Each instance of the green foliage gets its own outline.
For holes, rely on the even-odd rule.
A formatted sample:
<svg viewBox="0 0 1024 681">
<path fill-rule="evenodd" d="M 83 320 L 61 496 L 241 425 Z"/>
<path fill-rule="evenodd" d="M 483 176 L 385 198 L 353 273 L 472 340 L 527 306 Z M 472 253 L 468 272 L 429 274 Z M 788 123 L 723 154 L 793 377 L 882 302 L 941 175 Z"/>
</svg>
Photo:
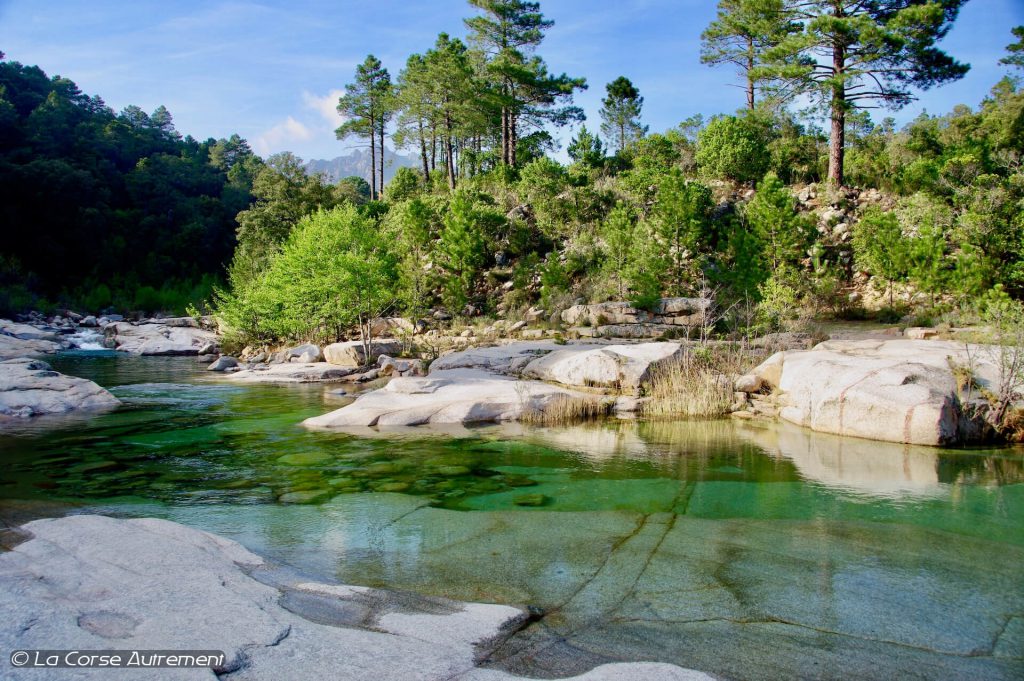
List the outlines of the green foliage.
<svg viewBox="0 0 1024 681">
<path fill-rule="evenodd" d="M 246 337 L 264 340 L 296 338 L 325 342 L 336 340 L 350 327 L 364 324 L 368 319 L 383 314 L 396 298 L 396 259 L 389 240 L 382 235 L 374 221 L 361 215 L 354 206 L 348 205 L 327 211 L 319 211 L 300 220 L 265 272 L 243 288 L 220 298 L 218 311 L 232 330 Z"/>
<path fill-rule="evenodd" d="M 854 231 L 853 241 L 855 258 L 858 267 L 885 283 L 888 292 L 889 306 L 893 305 L 894 288 L 895 284 L 905 281 L 908 275 L 908 244 L 896 215 L 875 209 L 865 213 Z"/>
<path fill-rule="evenodd" d="M 780 179 L 773 173 L 768 173 L 764 178 L 754 198 L 744 207 L 743 214 L 749 231 L 764 244 L 767 267 L 773 272 L 785 266 L 798 270 L 815 238 L 815 227 L 807 217 L 798 213 L 795 200 Z"/>
<path fill-rule="evenodd" d="M 710 190 L 705 185 L 685 178 L 681 172 L 674 171 L 665 175 L 659 184 L 657 198 L 648 220 L 654 238 L 660 245 L 664 269 L 658 274 L 664 290 L 668 295 L 679 295 L 693 291 L 701 274 L 700 251 L 716 246 L 708 241 L 712 233 L 710 216 L 713 204 Z"/>
<path fill-rule="evenodd" d="M 461 190 L 453 196 L 449 207 L 444 215 L 440 241 L 438 245 L 438 255 L 447 275 L 444 294 L 445 303 L 450 309 L 461 310 L 473 295 L 481 270 L 486 260 L 488 236 L 493 235 L 504 222 L 504 217 L 477 196 Z"/>
<path fill-rule="evenodd" d="M 167 281 L 186 282 L 189 287 L 207 275 L 219 273 L 234 249 L 235 215 L 250 203 L 251 173 L 261 164 L 241 138 L 202 141 L 180 137 L 165 106 L 149 114 L 134 106 L 116 114 L 98 97 L 85 95 L 70 79 L 47 76 L 40 68 L 0 60 L 0 210 L 5 231 L 0 260 L 17 263 L 21 280 L 0 286 L 8 316 L 48 299 L 72 306 L 86 305 L 87 291 L 104 283 L 112 293 L 110 303 L 133 304 L 134 287 L 147 286 L 159 290 Z"/>
<path fill-rule="evenodd" d="M 628 78 L 621 76 L 606 85 L 607 96 L 603 98 L 600 113 L 602 119 L 601 132 L 612 141 L 617 151 L 621 152 L 647 132 L 647 126 L 643 126 L 639 121 L 643 104 L 643 99 L 638 90 Z"/>
<path fill-rule="evenodd" d="M 714 119 L 699 133 L 696 160 L 699 167 L 709 176 L 729 179 L 739 182 L 752 182 L 763 176 L 768 167 L 770 159 L 766 131 L 752 116 L 722 116 Z"/>
<path fill-rule="evenodd" d="M 605 150 L 600 138 L 592 134 L 584 125 L 570 143 L 567 148 L 568 155 L 574 162 L 586 167 L 593 168 L 601 167 L 605 158 Z"/>
</svg>

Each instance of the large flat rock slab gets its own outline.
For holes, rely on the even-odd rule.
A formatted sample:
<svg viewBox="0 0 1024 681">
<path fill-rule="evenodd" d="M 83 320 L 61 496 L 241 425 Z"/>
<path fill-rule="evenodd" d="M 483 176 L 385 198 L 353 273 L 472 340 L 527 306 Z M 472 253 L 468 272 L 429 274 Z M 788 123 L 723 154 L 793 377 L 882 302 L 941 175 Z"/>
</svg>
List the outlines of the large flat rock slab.
<svg viewBox="0 0 1024 681">
<path fill-rule="evenodd" d="M 28 522 L 22 529 L 32 537 L 0 556 L 0 606 L 6 614 L 0 626 L 0 645 L 5 649 L 196 649 L 225 651 L 225 663 L 215 670 L 220 678 L 256 680 L 293 678 L 378 679 L 517 679 L 502 671 L 475 669 L 476 659 L 514 632 L 526 620 L 524 610 L 509 606 L 467 603 L 367 588 L 308 581 L 272 567 L 234 541 L 168 521 L 153 519 L 118 520 L 101 516 L 76 516 Z M 667 664 L 628 664 L 592 670 L 579 678 L 594 681 L 613 678 L 711 679 Z M 94 670 L 66 669 L 8 669 L 6 679 L 93 679 L 99 676 Z M 162 679 L 213 678 L 210 670 L 134 670 L 129 678 Z"/>
<path fill-rule="evenodd" d="M 246 383 L 306 383 L 323 382 L 327 383 L 340 381 L 354 372 L 354 369 L 346 369 L 327 362 L 315 362 L 311 363 L 292 363 L 262 364 L 235 372 L 227 372 L 217 375 L 233 382 Z"/>
<path fill-rule="evenodd" d="M 395 427 L 431 424 L 455 424 L 511 421 L 518 420 L 529 414 L 541 413 L 558 400 L 587 399 L 587 395 L 537 381 L 521 381 L 510 377 L 474 369 L 453 369 L 442 371 L 432 371 L 428 377 L 402 377 L 391 380 L 384 388 L 362 395 L 351 404 L 324 415 L 307 419 L 302 425 L 314 428 L 334 428 L 368 426 Z"/>
<path fill-rule="evenodd" d="M 109 392 L 92 381 L 55 372 L 43 361 L 25 358 L 0 361 L 0 418 L 21 418 L 84 411 L 101 411 L 115 408 L 122 403 Z"/>
<path fill-rule="evenodd" d="M 826 341 L 807 351 L 789 351 L 773 355 L 752 373 L 778 392 L 781 419 L 821 432 L 910 444 L 935 446 L 969 441 L 977 432 L 976 424 L 963 412 L 957 382 L 950 365 L 973 366 L 976 383 L 983 387 L 992 387 L 999 379 L 993 348 L 944 341 L 918 340 Z"/>
</svg>

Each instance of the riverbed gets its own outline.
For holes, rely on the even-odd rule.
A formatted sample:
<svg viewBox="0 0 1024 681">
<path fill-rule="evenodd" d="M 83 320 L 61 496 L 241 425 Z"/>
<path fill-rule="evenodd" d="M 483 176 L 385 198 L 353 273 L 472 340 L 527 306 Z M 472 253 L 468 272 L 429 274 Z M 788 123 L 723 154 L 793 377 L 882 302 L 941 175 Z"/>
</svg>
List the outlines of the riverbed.
<svg viewBox="0 0 1024 681">
<path fill-rule="evenodd" d="M 108 352 L 72 352 L 49 359 L 55 370 L 95 380 L 122 399 L 124 408 L 99 417 L 25 426 L 0 437 L 0 507 L 6 519 L 66 513 L 164 517 L 235 539 L 256 553 L 318 579 L 531 607 L 537 620 L 506 643 L 484 664 L 537 677 L 567 676 L 615 659 L 664 661 L 730 678 L 1020 678 L 1024 673 L 1024 462 L 1021 448 L 954 450 L 913 447 L 815 434 L 795 427 L 733 422 L 606 422 L 574 427 L 496 426 L 439 430 L 309 432 L 298 423 L 346 403 L 334 385 L 238 385 L 210 374 L 195 359 L 134 357 Z"/>
</svg>

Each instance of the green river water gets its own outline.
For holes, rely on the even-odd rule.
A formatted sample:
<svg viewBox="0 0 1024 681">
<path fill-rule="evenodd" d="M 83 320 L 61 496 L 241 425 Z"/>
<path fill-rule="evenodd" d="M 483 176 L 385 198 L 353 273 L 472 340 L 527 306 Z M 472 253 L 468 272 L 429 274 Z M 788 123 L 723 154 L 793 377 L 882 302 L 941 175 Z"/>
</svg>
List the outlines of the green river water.
<svg viewBox="0 0 1024 681">
<path fill-rule="evenodd" d="M 0 437 L 0 512 L 7 523 L 60 512 L 162 517 L 221 534 L 274 561 L 321 579 L 473 600 L 533 606 L 539 619 L 500 648 L 487 664 L 536 677 L 566 676 L 615 660 L 663 660 L 729 678 L 865 678 L 1024 679 L 1024 458 L 1020 449 L 936 450 L 817 435 L 794 427 L 715 422 L 618 422 L 559 428 L 510 426 L 434 431 L 331 433 L 305 431 L 299 421 L 345 404 L 324 385 L 236 385 L 212 377 L 193 359 L 124 357 L 108 353 L 69 353 L 49 360 L 56 370 L 96 380 L 126 403 L 118 412 L 44 428 L 35 423 Z"/>
</svg>

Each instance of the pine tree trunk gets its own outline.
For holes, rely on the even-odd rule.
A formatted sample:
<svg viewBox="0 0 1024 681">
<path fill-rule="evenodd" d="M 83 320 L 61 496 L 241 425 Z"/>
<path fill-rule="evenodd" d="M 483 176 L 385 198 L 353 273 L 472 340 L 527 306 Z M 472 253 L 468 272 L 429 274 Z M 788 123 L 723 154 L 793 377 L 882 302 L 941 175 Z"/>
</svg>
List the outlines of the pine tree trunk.
<svg viewBox="0 0 1024 681">
<path fill-rule="evenodd" d="M 380 123 L 379 136 L 380 149 L 379 170 L 379 185 L 381 192 L 383 192 L 384 186 L 385 147 L 385 121 L 382 115 Z"/>
<path fill-rule="evenodd" d="M 430 177 L 430 171 L 428 163 L 428 157 L 425 136 L 422 119 L 419 119 L 418 126 L 421 150 L 421 156 L 425 183 L 429 183 Z"/>
<path fill-rule="evenodd" d="M 507 165 L 510 164 L 509 141 L 508 109 L 503 107 L 501 113 L 501 134 L 502 156 L 502 163 Z"/>
<path fill-rule="evenodd" d="M 753 38 L 749 36 L 748 41 L 747 81 L 747 86 L 746 90 L 747 98 L 747 105 L 749 110 L 753 111 L 755 107 L 755 85 L 752 73 L 755 66 Z"/>
<path fill-rule="evenodd" d="M 517 125 L 515 117 L 510 110 L 509 115 L 508 133 L 509 131 L 509 165 L 515 168 L 517 161 Z"/>
<path fill-rule="evenodd" d="M 831 114 L 831 124 L 828 179 L 836 186 L 842 186 L 844 181 L 844 174 L 843 170 L 845 149 L 845 115 L 846 111 L 845 86 L 842 79 L 845 68 L 845 46 L 837 43 L 833 50 L 833 66 L 835 82 L 832 89 Z"/>
<path fill-rule="evenodd" d="M 456 185 L 451 128 L 452 127 L 450 114 L 446 114 L 445 118 L 446 130 L 445 142 L 446 162 L 448 178 L 448 182 L 450 190 L 454 191 Z"/>
<path fill-rule="evenodd" d="M 371 156 L 370 182 L 371 188 L 371 200 L 376 200 L 377 196 L 376 175 L 376 152 L 375 129 L 375 118 L 371 109 L 369 117 L 370 127 L 370 132 L 369 137 Z"/>
</svg>

